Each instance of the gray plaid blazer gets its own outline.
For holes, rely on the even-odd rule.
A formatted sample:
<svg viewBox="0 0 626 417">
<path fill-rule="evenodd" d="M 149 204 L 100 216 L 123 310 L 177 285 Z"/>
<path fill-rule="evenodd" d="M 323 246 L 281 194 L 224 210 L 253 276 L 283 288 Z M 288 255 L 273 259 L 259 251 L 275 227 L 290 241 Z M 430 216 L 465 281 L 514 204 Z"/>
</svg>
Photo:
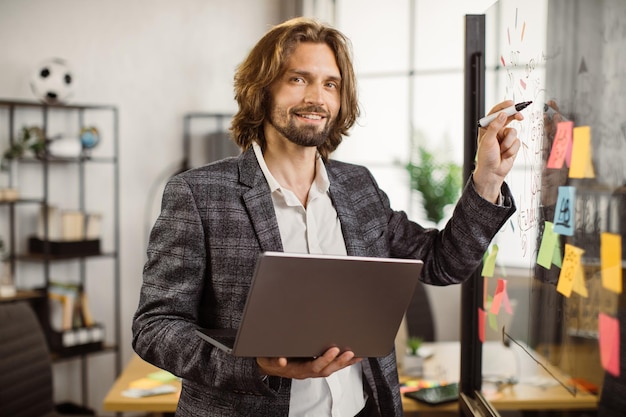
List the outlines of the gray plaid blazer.
<svg viewBox="0 0 626 417">
<path fill-rule="evenodd" d="M 193 331 L 196 327 L 217 328 L 238 328 L 258 253 L 283 250 L 269 188 L 251 148 L 240 155 L 179 174 L 169 181 L 164 192 L 161 212 L 151 232 L 138 308 L 133 319 L 133 348 L 144 359 L 183 378 L 183 385 L 177 412 L 177 416 L 288 416 L 291 380 L 275 377 L 262 381 L 255 359 L 233 357 L 200 340 Z M 386 195 L 380 190 L 370 172 L 364 167 L 330 160 L 326 165 L 330 181 L 330 195 L 340 220 L 348 254 L 356 256 L 390 257 L 423 259 L 425 265 L 421 278 L 423 282 L 436 285 L 459 283 L 477 268 L 492 238 L 515 210 L 508 187 L 503 185 L 504 207 L 494 205 L 482 199 L 475 191 L 471 182 L 467 184 L 451 220 L 443 230 L 426 229 L 408 220 L 405 214 L 391 209 Z M 382 416 L 403 416 L 394 351 L 386 357 L 363 361 L 366 379 Z"/>
</svg>

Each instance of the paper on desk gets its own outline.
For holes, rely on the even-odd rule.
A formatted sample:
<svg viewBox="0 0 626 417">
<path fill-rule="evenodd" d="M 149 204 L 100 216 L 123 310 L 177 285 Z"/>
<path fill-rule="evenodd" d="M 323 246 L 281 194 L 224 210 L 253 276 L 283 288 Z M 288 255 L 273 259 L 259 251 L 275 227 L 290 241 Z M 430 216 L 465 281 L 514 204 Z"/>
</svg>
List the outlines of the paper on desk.
<svg viewBox="0 0 626 417">
<path fill-rule="evenodd" d="M 176 376 L 168 371 L 162 370 L 158 370 L 160 371 L 153 372 L 147 375 L 147 378 L 153 380 L 163 382 L 169 382 L 179 379 Z"/>
<path fill-rule="evenodd" d="M 177 392 L 177 387 L 168 384 L 164 384 L 156 387 L 146 389 L 136 388 L 132 388 L 122 391 L 122 396 L 129 398 L 140 398 L 158 395 L 168 394 Z"/>
</svg>

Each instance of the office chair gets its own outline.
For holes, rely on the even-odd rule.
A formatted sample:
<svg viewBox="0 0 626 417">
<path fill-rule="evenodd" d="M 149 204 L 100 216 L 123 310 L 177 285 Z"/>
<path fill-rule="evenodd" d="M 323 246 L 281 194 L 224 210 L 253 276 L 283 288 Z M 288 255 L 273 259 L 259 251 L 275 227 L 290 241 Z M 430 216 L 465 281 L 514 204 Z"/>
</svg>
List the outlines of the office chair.
<svg viewBox="0 0 626 417">
<path fill-rule="evenodd" d="M 429 299 L 424 284 L 418 282 L 411 301 L 406 313 L 406 319 L 408 334 L 409 337 L 414 336 L 422 338 L 425 342 L 431 342 L 435 341 L 435 328 Z"/>
<path fill-rule="evenodd" d="M 49 352 L 45 336 L 33 310 L 26 302 L 1 302 L 0 307 L 0 417 L 58 417 L 62 415 L 56 413 L 53 398 L 52 366 Z"/>
</svg>

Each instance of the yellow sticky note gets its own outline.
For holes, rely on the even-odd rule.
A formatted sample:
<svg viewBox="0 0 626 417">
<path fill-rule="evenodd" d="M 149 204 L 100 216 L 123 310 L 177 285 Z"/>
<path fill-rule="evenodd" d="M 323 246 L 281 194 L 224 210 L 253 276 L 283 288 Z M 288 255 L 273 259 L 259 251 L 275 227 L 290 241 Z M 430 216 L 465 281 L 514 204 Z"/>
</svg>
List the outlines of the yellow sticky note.
<svg viewBox="0 0 626 417">
<path fill-rule="evenodd" d="M 129 383 L 129 388 L 140 389 L 149 389 L 162 385 L 162 382 L 155 380 L 147 378 L 140 378 Z"/>
<path fill-rule="evenodd" d="M 591 155 L 591 130 L 589 126 L 581 126 L 573 128 L 573 138 L 572 159 L 569 174 L 570 178 L 595 178 Z"/>
<path fill-rule="evenodd" d="M 498 251 L 498 246 L 495 244 L 493 244 L 491 253 L 485 258 L 484 265 L 482 271 L 482 276 L 487 277 L 493 277 L 495 269 L 496 258 Z"/>
<path fill-rule="evenodd" d="M 586 298 L 588 297 L 588 292 L 585 284 L 584 271 L 581 265 L 579 264 L 578 268 L 576 268 L 573 284 L 572 291 L 573 291 Z"/>
<path fill-rule="evenodd" d="M 622 250 L 621 241 L 621 236 L 616 234 L 608 233 L 605 232 L 601 234 L 601 269 L 602 283 L 603 287 L 618 294 L 622 293 L 622 278 L 621 255 Z"/>
<path fill-rule="evenodd" d="M 585 251 L 572 245 L 566 243 L 565 248 L 565 253 L 561 270 L 557 286 L 557 291 L 569 298 L 574 287 L 574 282 L 577 281 L 577 289 L 580 290 L 580 276 L 577 276 L 578 270 L 582 273 L 580 262 L 581 257 L 584 252 Z"/>
</svg>

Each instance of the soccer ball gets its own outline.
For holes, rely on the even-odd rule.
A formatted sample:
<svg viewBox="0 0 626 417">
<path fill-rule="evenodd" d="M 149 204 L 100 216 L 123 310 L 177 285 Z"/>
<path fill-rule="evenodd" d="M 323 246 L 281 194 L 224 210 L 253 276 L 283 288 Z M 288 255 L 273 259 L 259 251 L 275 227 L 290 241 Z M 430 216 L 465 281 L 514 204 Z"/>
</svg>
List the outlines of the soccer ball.
<svg viewBox="0 0 626 417">
<path fill-rule="evenodd" d="M 40 64 L 31 76 L 30 84 L 33 92 L 38 99 L 48 104 L 59 104 L 63 103 L 73 94 L 73 90 L 75 83 L 73 73 L 68 64 L 65 60 L 58 58 L 51 58 Z"/>
</svg>

